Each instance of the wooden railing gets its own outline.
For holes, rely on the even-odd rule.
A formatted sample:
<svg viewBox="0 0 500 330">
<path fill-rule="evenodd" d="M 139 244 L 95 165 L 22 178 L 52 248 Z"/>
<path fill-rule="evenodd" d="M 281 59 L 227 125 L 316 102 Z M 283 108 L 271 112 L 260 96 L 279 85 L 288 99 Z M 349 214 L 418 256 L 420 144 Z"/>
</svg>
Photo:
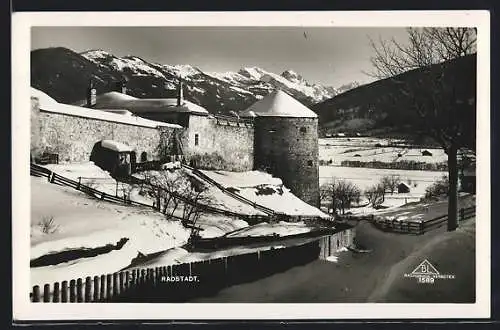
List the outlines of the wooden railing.
<svg viewBox="0 0 500 330">
<path fill-rule="evenodd" d="M 392 219 L 378 219 L 373 215 L 361 216 L 340 216 L 339 218 L 343 220 L 366 220 L 371 222 L 378 228 L 384 231 L 420 235 L 432 230 L 440 227 L 446 224 L 448 220 L 448 215 L 439 216 L 431 219 L 419 221 L 413 221 Z M 461 208 L 459 211 L 459 221 L 463 221 L 475 216 L 476 206 L 465 208 Z"/>
</svg>

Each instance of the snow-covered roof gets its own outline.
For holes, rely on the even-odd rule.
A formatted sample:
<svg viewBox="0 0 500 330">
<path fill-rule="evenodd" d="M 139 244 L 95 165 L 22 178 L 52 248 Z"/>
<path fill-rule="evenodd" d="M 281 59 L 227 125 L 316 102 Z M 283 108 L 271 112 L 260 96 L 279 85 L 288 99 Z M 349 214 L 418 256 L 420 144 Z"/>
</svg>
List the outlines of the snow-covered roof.
<svg viewBox="0 0 500 330">
<path fill-rule="evenodd" d="M 127 109 L 134 113 L 155 112 L 184 112 L 191 113 L 208 114 L 208 112 L 205 108 L 186 100 L 182 100 L 181 106 L 177 106 L 177 98 L 160 98 L 156 99 L 152 98 L 146 99 L 141 99 L 117 92 L 109 92 L 97 96 L 95 108 L 111 108 L 109 109 L 120 108 Z"/>
<path fill-rule="evenodd" d="M 291 96 L 281 90 L 277 90 L 258 101 L 244 111 L 240 113 L 240 117 L 251 117 L 255 116 L 260 117 L 285 117 L 308 118 L 317 118 L 317 115 L 311 110 L 295 99 Z"/>
<path fill-rule="evenodd" d="M 113 150 L 119 152 L 130 152 L 134 150 L 129 146 L 125 144 L 112 140 L 102 140 L 101 142 L 101 146 L 105 148 Z"/>
<path fill-rule="evenodd" d="M 102 109 L 97 110 L 60 103 L 55 100 L 43 92 L 32 87 L 31 90 L 31 95 L 38 99 L 40 109 L 47 112 L 57 113 L 107 121 L 153 128 L 162 127 L 181 128 L 180 125 L 165 123 L 151 120 L 135 116 L 127 115 L 128 110 L 120 109 L 110 109 L 113 112 L 103 111 L 108 109 Z M 121 110 L 121 113 L 116 113 L 116 110 Z"/>
</svg>

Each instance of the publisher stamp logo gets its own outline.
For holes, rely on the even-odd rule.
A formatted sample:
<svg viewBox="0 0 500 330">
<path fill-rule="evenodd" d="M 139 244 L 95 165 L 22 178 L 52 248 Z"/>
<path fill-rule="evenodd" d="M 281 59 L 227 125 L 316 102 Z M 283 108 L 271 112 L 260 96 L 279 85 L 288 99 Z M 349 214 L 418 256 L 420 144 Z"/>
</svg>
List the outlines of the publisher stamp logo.
<svg viewBox="0 0 500 330">
<path fill-rule="evenodd" d="M 455 275 L 451 274 L 442 274 L 426 259 L 418 265 L 410 274 L 405 273 L 404 276 L 406 278 L 417 278 L 418 283 L 429 284 L 434 284 L 435 280 L 440 279 L 455 279 Z"/>
</svg>

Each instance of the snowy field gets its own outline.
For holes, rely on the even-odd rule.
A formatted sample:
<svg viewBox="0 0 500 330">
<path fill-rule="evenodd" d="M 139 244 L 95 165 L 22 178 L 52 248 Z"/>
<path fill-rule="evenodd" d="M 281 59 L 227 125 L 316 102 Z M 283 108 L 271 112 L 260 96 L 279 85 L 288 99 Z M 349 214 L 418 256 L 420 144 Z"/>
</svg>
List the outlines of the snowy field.
<svg viewBox="0 0 500 330">
<path fill-rule="evenodd" d="M 436 171 L 399 170 L 385 169 L 359 168 L 352 167 L 330 166 L 319 166 L 319 177 L 320 185 L 324 183 L 329 182 L 334 178 L 350 181 L 356 185 L 362 190 L 380 182 L 381 178 L 388 175 L 398 175 L 402 181 L 410 186 L 410 191 L 409 195 L 414 196 L 423 196 L 427 187 L 439 179 L 448 172 Z"/>
<path fill-rule="evenodd" d="M 320 166 L 319 170 L 320 176 L 320 185 L 332 181 L 334 178 L 349 181 L 356 185 L 362 192 L 368 188 L 380 182 L 383 177 L 389 175 L 396 175 L 400 177 L 401 181 L 407 184 L 410 188 L 410 193 L 386 193 L 384 202 L 382 206 L 390 208 L 398 207 L 407 203 L 418 202 L 425 194 L 425 189 L 441 178 L 443 175 L 447 175 L 447 172 L 433 171 L 399 170 L 380 169 L 345 167 L 334 166 Z M 378 213 L 369 205 L 354 208 L 347 210 L 355 214 L 365 214 Z M 364 205 L 369 202 L 362 196 L 360 204 Z"/>
<path fill-rule="evenodd" d="M 369 162 L 373 161 L 388 162 L 394 162 L 409 161 L 422 162 L 430 164 L 436 164 L 446 162 L 447 156 L 442 148 L 413 148 L 403 147 L 404 142 L 400 140 L 393 140 L 362 137 L 354 137 L 352 138 L 337 138 L 319 139 L 319 159 L 325 162 L 331 162 L 332 165 L 341 165 L 342 161 L 354 161 Z M 432 154 L 428 156 L 422 155 L 422 151 L 427 151 Z M 394 148 L 393 144 L 402 144 Z"/>
</svg>

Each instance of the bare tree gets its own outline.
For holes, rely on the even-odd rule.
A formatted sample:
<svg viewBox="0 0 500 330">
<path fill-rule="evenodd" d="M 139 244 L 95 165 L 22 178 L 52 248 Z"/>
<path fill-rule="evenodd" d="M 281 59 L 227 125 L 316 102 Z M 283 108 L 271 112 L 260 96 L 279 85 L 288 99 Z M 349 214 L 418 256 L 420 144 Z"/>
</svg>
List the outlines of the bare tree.
<svg viewBox="0 0 500 330">
<path fill-rule="evenodd" d="M 448 231 L 455 230 L 458 226 L 458 176 L 457 151 L 463 147 L 475 148 L 475 93 L 476 75 L 475 58 L 469 57 L 465 63 L 465 56 L 476 53 L 476 29 L 465 28 L 407 28 L 408 39 L 406 43 L 390 40 L 370 41 L 375 54 L 371 59 L 374 71 L 368 74 L 377 78 L 390 78 L 397 90 L 392 97 L 396 108 L 408 108 L 415 111 L 420 119 L 419 123 L 415 123 L 437 141 L 448 155 L 449 198 L 448 209 Z M 418 73 L 404 78 L 399 74 L 418 68 Z M 462 65 L 468 64 L 458 71 L 453 65 L 463 58 Z"/>
<path fill-rule="evenodd" d="M 343 180 L 337 180 L 336 178 L 332 178 L 330 182 L 323 184 L 320 188 L 320 197 L 330 203 L 330 208 L 334 210 L 335 214 L 339 209 L 344 215 L 346 209 L 350 208 L 353 203 L 359 203 L 360 198 L 361 194 L 361 190 L 355 185 L 351 182 Z"/>
<path fill-rule="evenodd" d="M 395 190 L 396 190 L 398 185 L 401 181 L 401 179 L 399 175 L 389 175 L 382 177 L 382 178 L 380 183 L 383 188 L 384 192 L 388 190 L 393 194 Z"/>
<path fill-rule="evenodd" d="M 172 171 L 174 172 L 166 171 L 143 171 L 144 179 L 141 189 L 146 192 L 155 199 L 155 205 L 158 210 L 170 217 L 175 213 L 180 201 L 178 197 L 179 195 L 179 191 L 185 190 L 188 183 L 183 174 L 182 171 Z"/>
<path fill-rule="evenodd" d="M 372 205 L 375 209 L 376 208 L 382 204 L 385 200 L 385 189 L 383 185 L 382 184 L 378 184 L 373 186 L 372 186 L 365 190 L 364 194 L 365 196 Z"/>
</svg>

